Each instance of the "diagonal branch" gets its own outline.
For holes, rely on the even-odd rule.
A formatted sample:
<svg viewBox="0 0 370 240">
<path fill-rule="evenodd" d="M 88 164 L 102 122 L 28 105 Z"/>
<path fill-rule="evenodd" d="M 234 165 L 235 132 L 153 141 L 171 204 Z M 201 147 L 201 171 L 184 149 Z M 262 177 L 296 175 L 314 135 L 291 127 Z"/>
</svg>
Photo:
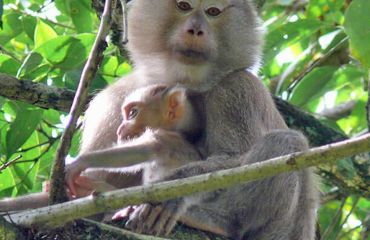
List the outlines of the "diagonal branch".
<svg viewBox="0 0 370 240">
<path fill-rule="evenodd" d="M 110 24 L 112 5 L 115 6 L 115 0 L 105 0 L 105 6 L 98 32 L 91 52 L 83 70 L 77 91 L 70 112 L 70 117 L 65 130 L 61 138 L 61 141 L 56 156 L 52 171 L 50 195 L 50 202 L 53 203 L 64 202 L 67 198 L 64 189 L 64 175 L 65 159 L 71 146 L 71 141 L 76 128 L 77 121 L 83 110 L 83 108 L 86 104 L 86 100 L 88 96 L 88 90 L 92 82 L 96 75 L 97 70 L 103 58 L 103 53 L 107 45 L 105 39 L 109 32 L 110 28 Z"/>
</svg>

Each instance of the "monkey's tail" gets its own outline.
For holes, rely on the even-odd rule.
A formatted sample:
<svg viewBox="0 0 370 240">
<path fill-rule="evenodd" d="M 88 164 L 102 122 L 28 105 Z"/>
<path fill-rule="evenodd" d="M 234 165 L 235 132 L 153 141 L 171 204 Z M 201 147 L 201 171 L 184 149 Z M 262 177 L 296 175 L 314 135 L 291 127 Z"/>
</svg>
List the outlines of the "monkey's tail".
<svg viewBox="0 0 370 240">
<path fill-rule="evenodd" d="M 319 199 L 318 182 L 315 175 L 311 169 L 306 169 L 302 171 L 301 191 L 298 208 L 299 208 L 298 213 L 296 217 L 296 227 L 293 233 L 292 240 L 320 240 L 320 232 L 318 226 L 316 217 L 317 213 Z"/>
</svg>

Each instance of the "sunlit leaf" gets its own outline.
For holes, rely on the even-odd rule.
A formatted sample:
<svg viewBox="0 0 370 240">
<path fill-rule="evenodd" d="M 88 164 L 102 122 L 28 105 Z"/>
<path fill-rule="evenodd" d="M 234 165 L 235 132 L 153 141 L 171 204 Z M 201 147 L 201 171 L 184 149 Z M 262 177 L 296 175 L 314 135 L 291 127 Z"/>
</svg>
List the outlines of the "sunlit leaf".
<svg viewBox="0 0 370 240">
<path fill-rule="evenodd" d="M 16 75 L 17 72 L 19 67 L 20 67 L 20 63 L 15 60 L 9 56 L 2 54 L 0 54 L 0 72 L 12 75 Z"/>
<path fill-rule="evenodd" d="M 87 58 L 95 38 L 93 34 L 83 34 L 76 37 L 64 36 L 57 37 L 51 40 L 46 42 L 38 47 L 35 51 L 39 53 L 52 64 L 58 67 L 65 69 L 72 69 L 77 67 L 83 63 Z"/>
<path fill-rule="evenodd" d="M 42 116 L 43 110 L 31 107 L 27 105 L 18 104 L 18 108 L 15 120 L 11 124 L 6 136 L 6 142 L 7 156 L 11 156 L 18 148 L 22 146 L 22 145 L 31 135 L 36 128 L 40 121 Z"/>
<path fill-rule="evenodd" d="M 49 25 L 42 20 L 38 19 L 35 31 L 34 38 L 35 45 L 36 47 L 40 46 L 44 43 L 58 36 L 54 29 Z"/>
<path fill-rule="evenodd" d="M 71 0 L 73 1 L 68 1 L 69 5 L 70 12 L 73 24 L 74 24 L 76 28 L 79 33 L 90 32 L 91 32 L 93 25 L 93 21 L 91 11 L 91 4 L 89 1 L 83 0 L 75 1 Z"/>
<path fill-rule="evenodd" d="M 358 59 L 361 63 L 370 68 L 370 46 L 369 42 L 370 36 L 370 0 L 355 0 L 351 2 L 351 3 L 346 13 L 346 18 L 344 26 L 346 32 L 350 38 L 351 51 L 353 56 Z"/>
<path fill-rule="evenodd" d="M 317 96 L 318 92 L 322 90 L 327 83 L 329 83 L 333 75 L 337 69 L 334 67 L 324 67 L 320 68 L 317 68 L 305 76 L 297 85 L 294 89 L 289 100 L 292 103 L 298 106 L 302 106 L 308 103 L 312 99 L 313 99 Z"/>
</svg>

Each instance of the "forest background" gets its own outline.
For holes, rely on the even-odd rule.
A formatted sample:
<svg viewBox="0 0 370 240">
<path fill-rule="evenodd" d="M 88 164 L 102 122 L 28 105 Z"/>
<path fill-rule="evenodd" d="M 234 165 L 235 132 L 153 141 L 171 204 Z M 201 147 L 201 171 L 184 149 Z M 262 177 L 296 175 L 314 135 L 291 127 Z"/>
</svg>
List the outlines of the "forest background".
<svg viewBox="0 0 370 240">
<path fill-rule="evenodd" d="M 66 124 L 68 111 L 83 68 L 93 44 L 100 21 L 90 0 L 0 0 L 1 31 L 0 36 L 0 198 L 41 191 L 41 183 L 50 178 L 50 171 L 62 133 Z M 278 105 L 290 126 L 304 131 L 313 146 L 362 135 L 368 132 L 370 124 L 369 106 L 370 50 L 370 0 L 267 0 L 258 2 L 260 13 L 266 29 L 266 38 L 263 62 L 258 75 L 273 94 L 315 117 L 314 119 L 299 111 L 291 111 L 290 106 L 278 101 Z M 323 240 L 365 240 L 370 239 L 370 168 L 369 154 L 339 161 L 333 166 L 320 166 L 318 173 L 323 179 L 321 186 L 322 194 L 322 205 L 319 211 L 319 221 Z M 104 55 L 104 59 L 91 88 L 91 95 L 132 70 L 125 52 L 114 44 L 116 36 L 112 36 Z M 39 84 L 44 92 L 35 97 L 27 84 L 21 84 L 16 88 L 9 88 L 9 75 L 18 79 Z M 73 139 L 69 157 L 78 155 L 80 129 Z"/>
</svg>

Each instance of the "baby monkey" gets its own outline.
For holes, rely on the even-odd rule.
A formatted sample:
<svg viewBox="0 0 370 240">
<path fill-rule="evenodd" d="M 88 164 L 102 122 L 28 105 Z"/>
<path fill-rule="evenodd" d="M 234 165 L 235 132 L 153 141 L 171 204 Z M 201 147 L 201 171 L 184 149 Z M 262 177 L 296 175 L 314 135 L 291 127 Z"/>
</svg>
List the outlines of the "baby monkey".
<svg viewBox="0 0 370 240">
<path fill-rule="evenodd" d="M 170 87 L 162 85 L 151 85 L 136 90 L 126 97 L 122 106 L 122 122 L 117 131 L 118 144 L 112 148 L 83 154 L 70 164 L 66 165 L 66 182 L 70 195 L 79 197 L 89 195 L 93 190 L 100 191 L 108 191 L 118 188 L 100 179 L 94 179 L 94 175 L 87 172 L 80 176 L 81 172 L 89 168 L 117 168 L 117 171 L 128 171 L 124 167 L 138 165 L 143 171 L 143 184 L 159 180 L 168 174 L 170 170 L 176 168 L 192 161 L 196 161 L 201 159 L 199 152 L 191 143 L 200 136 L 201 124 L 200 115 L 188 98 L 188 92 L 185 88 L 176 86 Z M 43 192 L 0 201 L 0 212 L 15 211 L 46 206 L 48 202 L 48 190 L 44 188 Z"/>
<path fill-rule="evenodd" d="M 143 184 L 160 180 L 168 174 L 170 170 L 177 168 L 190 162 L 200 160 L 201 157 L 198 151 L 191 143 L 200 136 L 201 124 L 200 115 L 190 101 L 188 97 L 188 92 L 185 88 L 176 86 L 170 87 L 162 85 L 152 85 L 135 90 L 126 97 L 121 109 L 123 120 L 117 130 L 118 144 L 111 148 L 93 152 L 89 152 L 81 155 L 72 163 L 66 166 L 66 183 L 72 195 L 78 195 L 76 188 L 76 179 L 79 178 L 81 172 L 89 168 L 121 168 L 136 165 L 143 169 Z"/>
</svg>

